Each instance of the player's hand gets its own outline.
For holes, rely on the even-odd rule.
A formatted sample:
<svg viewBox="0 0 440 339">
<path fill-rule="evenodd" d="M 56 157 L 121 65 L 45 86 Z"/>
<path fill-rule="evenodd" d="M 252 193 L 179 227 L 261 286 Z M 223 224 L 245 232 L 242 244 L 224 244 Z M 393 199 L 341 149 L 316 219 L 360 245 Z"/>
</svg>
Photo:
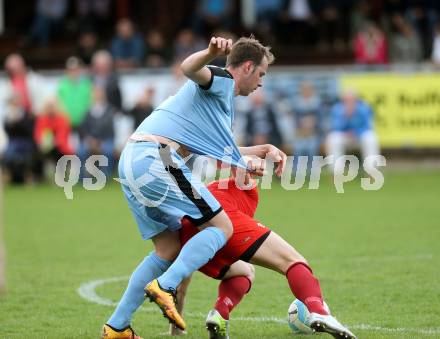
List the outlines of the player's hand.
<svg viewBox="0 0 440 339">
<path fill-rule="evenodd" d="M 257 176 L 264 176 L 266 167 L 266 163 L 265 159 L 260 158 L 256 156 L 244 156 L 243 159 L 247 166 L 247 171 L 251 174 Z"/>
<path fill-rule="evenodd" d="M 279 177 L 281 177 L 286 165 L 287 158 L 286 154 L 276 147 L 272 145 L 268 145 L 268 148 L 266 152 L 265 158 L 266 160 L 270 160 L 277 164 L 276 168 L 275 169 L 275 174 Z"/>
<path fill-rule="evenodd" d="M 210 53 L 213 57 L 224 56 L 225 56 L 229 54 L 231 50 L 233 42 L 232 39 L 227 39 L 219 37 L 212 37 L 209 44 L 208 49 L 209 55 Z"/>
</svg>

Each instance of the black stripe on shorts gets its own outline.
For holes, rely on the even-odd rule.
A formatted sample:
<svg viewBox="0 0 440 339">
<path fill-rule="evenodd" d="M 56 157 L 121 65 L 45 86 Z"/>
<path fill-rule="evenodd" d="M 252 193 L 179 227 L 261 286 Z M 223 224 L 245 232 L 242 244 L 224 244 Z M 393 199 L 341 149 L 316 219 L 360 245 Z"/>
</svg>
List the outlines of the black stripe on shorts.
<svg viewBox="0 0 440 339">
<path fill-rule="evenodd" d="M 270 230 L 264 234 L 259 238 L 242 254 L 238 260 L 243 260 L 241 261 L 249 262 L 252 258 L 256 252 L 261 246 L 267 238 L 271 232 Z M 221 281 L 231 267 L 229 265 L 225 265 L 220 271 L 218 275 L 218 276 L 214 278 Z"/>
<path fill-rule="evenodd" d="M 252 258 L 261 245 L 262 245 L 269 235 L 271 231 L 270 230 L 264 234 L 259 238 L 242 254 L 239 259 L 240 260 L 247 262 L 249 262 Z"/>
<path fill-rule="evenodd" d="M 173 162 L 170 150 L 170 146 L 165 144 L 159 144 L 159 153 L 162 161 L 166 170 L 171 176 L 174 181 L 180 189 L 185 195 L 199 210 L 203 217 L 196 219 L 190 216 L 186 216 L 194 225 L 199 226 L 203 224 L 211 219 L 223 210 L 221 206 L 217 211 L 213 211 L 206 201 L 201 197 L 195 197 L 193 187 L 177 164 Z"/>
</svg>

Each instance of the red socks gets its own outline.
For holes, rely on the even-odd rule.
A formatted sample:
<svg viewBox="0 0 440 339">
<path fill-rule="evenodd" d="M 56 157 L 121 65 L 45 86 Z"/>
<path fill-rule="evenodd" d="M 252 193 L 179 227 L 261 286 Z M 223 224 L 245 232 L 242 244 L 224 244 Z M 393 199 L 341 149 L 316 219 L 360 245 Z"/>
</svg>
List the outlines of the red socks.
<svg viewBox="0 0 440 339">
<path fill-rule="evenodd" d="M 313 276 L 312 271 L 306 263 L 298 262 L 288 268 L 286 275 L 291 290 L 296 297 L 306 305 L 309 311 L 323 315 L 327 315 L 328 313 L 324 308 L 321 290 L 320 288 L 319 281 Z"/>
<path fill-rule="evenodd" d="M 247 277 L 241 276 L 237 276 L 221 281 L 218 290 L 218 297 L 215 305 L 215 309 L 219 312 L 222 317 L 227 320 L 229 319 L 229 314 L 232 310 L 242 299 L 246 293 L 250 290 L 251 286 L 251 281 Z"/>
<path fill-rule="evenodd" d="M 326 315 L 329 313 L 324 309 L 322 295 L 319 282 L 313 275 L 311 270 L 307 264 L 302 262 L 299 262 L 292 265 L 287 271 L 286 275 L 291 290 L 295 296 L 305 304 L 310 312 Z M 251 288 L 251 282 L 247 277 L 241 276 L 236 276 L 221 282 L 218 289 L 218 297 L 215 306 L 215 308 L 224 319 L 228 320 L 230 312 L 240 302 L 244 296 Z"/>
</svg>

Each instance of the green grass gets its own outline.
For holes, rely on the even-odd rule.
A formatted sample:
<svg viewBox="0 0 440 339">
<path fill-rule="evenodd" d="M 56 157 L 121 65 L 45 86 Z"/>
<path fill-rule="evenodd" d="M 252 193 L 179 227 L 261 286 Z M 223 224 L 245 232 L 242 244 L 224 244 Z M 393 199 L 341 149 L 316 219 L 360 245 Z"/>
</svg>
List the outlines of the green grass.
<svg viewBox="0 0 440 339">
<path fill-rule="evenodd" d="M 261 200 L 257 215 L 260 220 L 284 237 L 307 258 L 320 280 L 324 295 L 333 312 L 342 322 L 352 326 L 359 338 L 440 338 L 439 316 L 440 312 L 440 223 L 440 172 L 419 172 L 414 173 L 386 173 L 384 188 L 379 191 L 362 191 L 359 180 L 346 185 L 346 194 L 337 194 L 330 178 L 324 178 L 318 190 L 285 191 L 278 185 L 260 193 Z M 74 190 L 74 200 L 66 200 L 61 189 L 54 186 L 22 187 L 6 187 L 4 192 L 5 238 L 7 249 L 7 269 L 8 293 L 0 298 L 0 338 L 98 338 L 101 326 L 112 313 L 113 307 L 99 305 L 80 298 L 77 292 L 79 286 L 87 281 L 129 275 L 138 262 L 151 250 L 151 243 L 141 240 L 118 185 L 113 184 L 100 191 Z M 293 297 L 283 276 L 258 268 L 255 282 L 251 292 L 232 314 L 231 338 L 292 338 L 287 325 L 269 321 L 252 322 L 237 319 L 252 317 L 284 317 Z M 217 282 L 197 273 L 189 290 L 186 309 L 189 328 L 187 338 L 205 338 L 204 316 L 215 301 Z M 142 310 L 135 315 L 133 326 L 144 338 L 162 338 L 161 334 L 167 330 L 167 325 L 160 313 Z M 126 282 L 120 281 L 99 286 L 96 291 L 100 296 L 117 301 L 124 289 Z"/>
</svg>

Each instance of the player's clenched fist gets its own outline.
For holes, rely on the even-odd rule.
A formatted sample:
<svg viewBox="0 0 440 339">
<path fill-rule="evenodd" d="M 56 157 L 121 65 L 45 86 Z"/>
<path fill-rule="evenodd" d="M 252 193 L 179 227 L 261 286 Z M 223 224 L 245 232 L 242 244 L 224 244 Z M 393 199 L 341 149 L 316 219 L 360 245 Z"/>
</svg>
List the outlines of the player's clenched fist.
<svg viewBox="0 0 440 339">
<path fill-rule="evenodd" d="M 233 42 L 232 39 L 227 39 L 219 37 L 212 37 L 209 44 L 208 49 L 208 50 L 211 55 L 216 57 L 221 56 L 225 56 L 229 54 L 231 50 Z"/>
</svg>

